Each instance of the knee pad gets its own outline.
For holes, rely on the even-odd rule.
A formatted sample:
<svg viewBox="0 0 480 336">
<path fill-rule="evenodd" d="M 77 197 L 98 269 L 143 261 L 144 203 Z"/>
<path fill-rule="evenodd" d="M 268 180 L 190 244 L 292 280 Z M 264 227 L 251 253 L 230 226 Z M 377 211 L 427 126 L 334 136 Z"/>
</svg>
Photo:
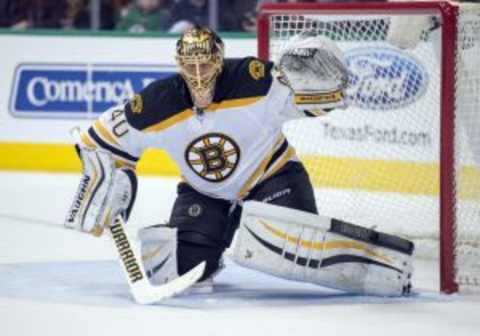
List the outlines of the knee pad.
<svg viewBox="0 0 480 336">
<path fill-rule="evenodd" d="M 169 223 L 177 228 L 177 258 L 179 275 L 183 274 L 202 261 L 206 261 L 207 265 L 202 280 L 210 277 L 216 273 L 220 268 L 222 255 L 224 251 L 230 244 L 236 226 L 232 225 L 231 214 L 230 215 L 232 204 L 228 201 L 216 199 L 200 194 L 186 184 L 181 183 L 178 188 L 178 196 L 175 202 Z"/>
<path fill-rule="evenodd" d="M 204 195 L 200 194 L 189 187 L 186 187 L 192 189 L 185 192 L 180 192 L 175 202 L 169 222 L 178 229 L 178 234 L 188 233 L 189 240 L 203 245 L 224 246 L 228 245 L 229 213 L 231 203 L 224 200 L 213 199 Z"/>
</svg>

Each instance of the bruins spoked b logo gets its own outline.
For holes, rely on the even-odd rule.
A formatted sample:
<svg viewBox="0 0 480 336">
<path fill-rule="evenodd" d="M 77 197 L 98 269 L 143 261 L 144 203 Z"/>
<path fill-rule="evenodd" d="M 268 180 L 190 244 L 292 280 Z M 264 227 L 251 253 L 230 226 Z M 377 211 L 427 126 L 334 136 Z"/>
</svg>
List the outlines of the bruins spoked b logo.
<svg viewBox="0 0 480 336">
<path fill-rule="evenodd" d="M 209 133 L 195 139 L 189 144 L 185 152 L 185 157 L 186 161 L 190 167 L 197 175 L 206 180 L 212 182 L 221 182 L 230 176 L 236 168 L 240 159 L 240 151 L 238 145 L 229 137 L 220 133 Z"/>
</svg>

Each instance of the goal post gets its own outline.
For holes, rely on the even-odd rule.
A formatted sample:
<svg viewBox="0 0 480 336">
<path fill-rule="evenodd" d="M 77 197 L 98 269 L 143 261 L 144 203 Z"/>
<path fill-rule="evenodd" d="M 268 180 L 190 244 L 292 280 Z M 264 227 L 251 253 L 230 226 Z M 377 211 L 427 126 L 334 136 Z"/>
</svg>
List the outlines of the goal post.
<svg viewBox="0 0 480 336">
<path fill-rule="evenodd" d="M 327 215 L 366 225 L 374 225 L 414 239 L 420 254 L 439 259 L 440 290 L 447 293 L 480 289 L 480 4 L 466 4 L 427 1 L 429 2 L 279 3 L 263 4 L 258 17 L 258 57 L 274 60 L 285 41 L 294 35 L 308 31 L 331 38 L 343 50 L 350 75 L 347 97 L 350 107 L 314 121 L 309 119 L 288 123 L 285 128 L 287 136 L 297 149 L 298 156 L 305 164 L 316 189 L 318 208 Z M 423 17 L 432 21 L 431 27 L 422 31 L 417 45 L 407 49 L 400 49 L 386 40 L 394 20 Z"/>
</svg>

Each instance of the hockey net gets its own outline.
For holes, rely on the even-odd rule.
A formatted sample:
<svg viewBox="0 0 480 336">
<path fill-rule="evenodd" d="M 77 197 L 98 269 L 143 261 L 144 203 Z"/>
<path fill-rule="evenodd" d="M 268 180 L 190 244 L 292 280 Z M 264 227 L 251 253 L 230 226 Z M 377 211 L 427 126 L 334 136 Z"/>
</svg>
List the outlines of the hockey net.
<svg viewBox="0 0 480 336">
<path fill-rule="evenodd" d="M 408 237 L 415 241 L 418 257 L 440 259 L 441 290 L 445 292 L 480 290 L 480 5 L 466 4 L 403 2 L 399 3 L 325 4 L 268 4 L 263 6 L 258 22 L 259 57 L 274 60 L 285 42 L 294 35 L 307 31 L 329 37 L 343 50 L 350 74 L 347 96 L 349 107 L 343 111 L 336 111 L 325 117 L 305 119 L 288 123 L 284 130 L 305 165 L 315 186 L 318 208 L 323 214 Z M 423 17 L 431 21 L 430 29 L 424 30 L 417 46 L 402 50 L 386 41 L 392 21 L 407 17 L 417 19 Z"/>
</svg>

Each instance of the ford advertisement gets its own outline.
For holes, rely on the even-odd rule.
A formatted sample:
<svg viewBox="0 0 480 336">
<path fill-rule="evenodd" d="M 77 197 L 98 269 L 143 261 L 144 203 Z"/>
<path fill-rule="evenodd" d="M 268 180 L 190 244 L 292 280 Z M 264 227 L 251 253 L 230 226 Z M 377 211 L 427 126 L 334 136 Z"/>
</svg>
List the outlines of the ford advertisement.
<svg viewBox="0 0 480 336">
<path fill-rule="evenodd" d="M 345 53 L 345 61 L 349 71 L 349 84 L 346 91 L 349 104 L 367 110 L 391 110 L 401 108 L 414 103 L 422 97 L 428 86 L 428 75 L 426 70 L 419 60 L 403 52 L 391 49 L 383 48 L 371 48 L 367 49 L 351 49 Z"/>
<path fill-rule="evenodd" d="M 165 65 L 145 66 L 113 64 L 106 65 L 86 64 L 19 64 L 15 70 L 10 102 L 10 112 L 14 117 L 65 118 L 93 118 L 110 107 L 116 105 L 121 104 L 155 80 L 170 76 L 177 71 L 174 65 Z"/>
</svg>

